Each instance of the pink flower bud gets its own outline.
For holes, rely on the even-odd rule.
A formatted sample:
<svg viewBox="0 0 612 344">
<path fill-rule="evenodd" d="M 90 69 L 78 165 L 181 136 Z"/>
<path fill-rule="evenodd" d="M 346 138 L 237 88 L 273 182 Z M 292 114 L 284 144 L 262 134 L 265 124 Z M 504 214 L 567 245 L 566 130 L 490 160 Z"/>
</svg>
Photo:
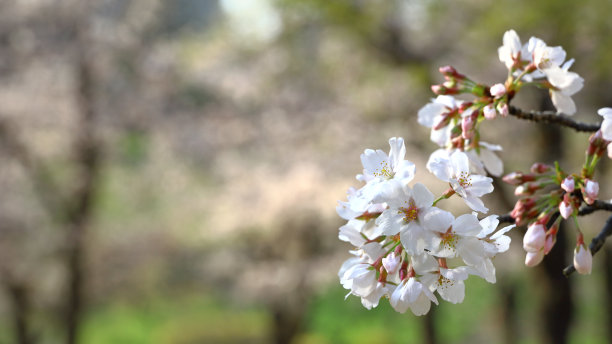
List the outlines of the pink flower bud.
<svg viewBox="0 0 612 344">
<path fill-rule="evenodd" d="M 397 270 L 400 265 L 400 256 L 396 256 L 395 252 L 392 252 L 382 259 L 382 263 L 386 271 L 390 274 L 394 274 Z"/>
<path fill-rule="evenodd" d="M 599 184 L 596 182 L 589 179 L 585 179 L 585 184 L 582 191 L 584 199 L 587 204 L 593 204 L 596 199 L 597 199 L 599 190 Z"/>
<path fill-rule="evenodd" d="M 496 118 L 497 114 L 497 112 L 492 104 L 487 104 L 483 109 L 483 114 L 486 119 L 491 120 Z"/>
<path fill-rule="evenodd" d="M 472 115 L 468 115 L 468 116 L 463 117 L 461 125 L 462 131 L 462 137 L 465 139 L 469 139 L 474 136 L 474 131 L 475 121 Z"/>
<path fill-rule="evenodd" d="M 568 219 L 572 214 L 573 213 L 573 209 L 570 203 L 565 200 L 563 200 L 559 205 L 559 210 L 561 215 L 564 219 Z"/>
<path fill-rule="evenodd" d="M 528 252 L 535 252 L 540 250 L 544 247 L 545 243 L 546 235 L 546 230 L 544 225 L 538 223 L 534 223 L 529 226 L 527 231 L 523 239 L 523 248 Z"/>
<path fill-rule="evenodd" d="M 529 181 L 533 181 L 535 180 L 535 176 L 531 174 L 524 174 L 521 172 L 511 172 L 503 177 L 502 180 L 507 183 L 511 185 L 518 185 Z"/>
<path fill-rule="evenodd" d="M 490 90 L 490 94 L 496 98 L 502 97 L 502 96 L 506 94 L 506 89 L 504 85 L 500 83 L 499 83 L 492 86 L 491 86 Z"/>
<path fill-rule="evenodd" d="M 551 170 L 552 168 L 552 166 L 546 164 L 540 163 L 535 163 L 531 166 L 530 171 L 533 173 L 542 174 L 547 172 Z"/>
<path fill-rule="evenodd" d="M 581 274 L 590 274 L 592 269 L 592 255 L 589 249 L 583 243 L 577 246 L 574 252 L 574 266 L 577 272 Z"/>
<path fill-rule="evenodd" d="M 532 267 L 537 265 L 542 261 L 544 256 L 544 251 L 540 250 L 536 252 L 527 252 L 525 260 L 525 265 L 529 267 Z"/>
<path fill-rule="evenodd" d="M 546 238 L 543 252 L 546 255 L 550 252 L 556 242 L 556 235 L 547 235 Z"/>
<path fill-rule="evenodd" d="M 501 116 L 506 117 L 509 113 L 509 108 L 507 103 L 500 103 L 497 105 L 497 109 Z"/>
<path fill-rule="evenodd" d="M 573 178 L 569 176 L 566 178 L 565 178 L 561 184 L 561 188 L 567 192 L 570 193 L 574 191 L 575 187 L 575 183 Z"/>
</svg>

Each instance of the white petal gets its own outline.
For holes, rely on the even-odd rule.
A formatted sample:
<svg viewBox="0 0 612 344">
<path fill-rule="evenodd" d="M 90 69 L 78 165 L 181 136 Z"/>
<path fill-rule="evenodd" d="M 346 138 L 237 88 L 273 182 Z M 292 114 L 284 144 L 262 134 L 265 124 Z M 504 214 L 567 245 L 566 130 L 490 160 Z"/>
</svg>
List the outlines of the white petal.
<svg viewBox="0 0 612 344">
<path fill-rule="evenodd" d="M 481 231 L 481 227 L 480 223 L 477 218 L 474 214 L 465 214 L 456 218 L 452 223 L 453 231 L 458 234 L 464 236 L 475 236 Z"/>
<path fill-rule="evenodd" d="M 479 238 L 483 238 L 487 236 L 495 230 L 499 224 L 498 215 L 491 215 L 479 221 L 480 225 L 482 229 L 478 235 L 477 237 Z"/>
<path fill-rule="evenodd" d="M 431 306 L 431 302 L 429 298 L 423 293 L 421 293 L 415 301 L 409 304 L 412 313 L 418 316 L 424 315 L 429 312 Z"/>
<path fill-rule="evenodd" d="M 406 151 L 403 138 L 393 137 L 389 139 L 390 150 L 389 155 L 389 160 L 391 164 L 391 168 L 394 170 L 396 169 L 394 167 L 398 166 L 400 162 L 404 159 Z"/>
<path fill-rule="evenodd" d="M 472 196 L 468 196 L 463 198 L 464 202 L 472 209 L 479 212 L 483 213 L 487 213 L 489 209 L 485 207 L 484 204 L 480 198 Z"/>
<path fill-rule="evenodd" d="M 361 246 L 366 242 L 365 238 L 361 235 L 360 228 L 355 228 L 356 222 L 350 222 L 343 226 L 339 228 L 339 238 L 340 240 L 349 242 L 353 245 L 357 247 Z"/>
<path fill-rule="evenodd" d="M 559 113 L 562 113 L 568 115 L 573 115 L 576 111 L 576 107 L 574 102 L 570 96 L 565 95 L 561 92 L 551 90 L 550 93 L 552 102 Z"/>
<path fill-rule="evenodd" d="M 438 178 L 444 182 L 448 182 L 450 178 L 452 171 L 449 155 L 447 151 L 442 149 L 438 149 L 431 154 L 429 158 L 427 163 L 426 168 Z"/>
<path fill-rule="evenodd" d="M 485 194 L 492 192 L 494 189 L 491 178 L 480 175 L 471 175 L 470 180 L 471 186 L 467 187 L 468 192 L 471 194 L 479 197 Z"/>
<path fill-rule="evenodd" d="M 362 155 L 361 153 L 361 159 L 364 169 L 364 174 L 373 175 L 380 172 L 381 168 L 387 164 L 388 168 L 391 168 L 388 165 L 388 158 L 386 154 L 381 150 L 377 150 L 375 151 L 371 149 L 366 149 Z"/>
<path fill-rule="evenodd" d="M 402 160 L 394 169 L 395 174 L 394 179 L 400 180 L 403 185 L 407 185 L 413 179 L 415 175 L 416 167 L 414 163 L 410 161 L 406 160 Z"/>
<path fill-rule="evenodd" d="M 449 212 L 434 207 L 425 215 L 424 219 L 423 224 L 426 229 L 433 231 L 442 232 L 446 232 L 447 230 L 452 224 L 454 220 L 454 216 Z"/>
<path fill-rule="evenodd" d="M 455 176 L 459 175 L 460 173 L 464 173 L 469 174 L 470 170 L 469 160 L 466 154 L 460 151 L 456 151 L 450 155 L 450 159 L 453 169 L 453 171 Z"/>
<path fill-rule="evenodd" d="M 463 281 L 455 281 L 455 283 L 449 283 L 438 287 L 437 290 L 441 297 L 445 300 L 454 304 L 462 302 L 465 296 L 465 286 Z"/>
<path fill-rule="evenodd" d="M 426 186 L 420 183 L 416 183 L 413 188 L 412 196 L 415 202 L 415 205 L 419 208 L 430 207 L 433 202 L 435 197 L 426 187 Z"/>
<path fill-rule="evenodd" d="M 415 255 L 423 253 L 426 247 L 428 247 L 427 243 L 424 236 L 424 229 L 418 224 L 414 222 L 411 222 L 401 228 L 400 235 L 400 239 L 402 244 L 406 250 L 407 253 L 411 255 Z"/>
<path fill-rule="evenodd" d="M 500 176 L 503 172 L 503 162 L 496 154 L 491 151 L 487 149 L 482 149 L 481 147 L 480 157 L 486 168 L 489 173 L 494 176 Z"/>
<path fill-rule="evenodd" d="M 439 266 L 438 263 L 430 254 L 424 253 L 425 254 L 416 255 L 412 256 L 412 260 L 411 261 L 414 269 L 416 273 L 420 275 L 424 275 L 428 273 L 428 272 L 437 271 Z M 421 282 L 425 284 L 425 283 L 421 277 Z"/>
<path fill-rule="evenodd" d="M 434 103 L 429 103 L 422 107 L 418 112 L 418 123 L 426 127 L 432 128 L 435 117 L 447 111 L 445 106 L 439 103 L 433 102 Z"/>
</svg>

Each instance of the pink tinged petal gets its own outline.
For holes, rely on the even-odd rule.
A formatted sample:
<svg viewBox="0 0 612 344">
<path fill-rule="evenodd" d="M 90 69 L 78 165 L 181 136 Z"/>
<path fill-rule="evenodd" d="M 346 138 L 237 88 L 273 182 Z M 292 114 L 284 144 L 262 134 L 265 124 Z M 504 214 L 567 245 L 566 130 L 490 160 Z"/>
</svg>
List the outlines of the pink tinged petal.
<svg viewBox="0 0 612 344">
<path fill-rule="evenodd" d="M 574 252 L 574 266 L 577 272 L 581 274 L 590 274 L 592 269 L 592 255 L 589 249 L 583 245 L 579 245 Z"/>
<path fill-rule="evenodd" d="M 497 112 L 493 104 L 487 104 L 483 109 L 483 113 L 485 118 L 489 120 L 495 119 L 497 115 Z"/>
<path fill-rule="evenodd" d="M 599 184 L 596 182 L 591 180 L 587 180 L 586 182 L 585 189 L 586 197 L 587 197 L 593 200 L 597 198 L 598 196 L 599 188 Z"/>
<path fill-rule="evenodd" d="M 468 196 L 463 198 L 464 202 L 473 210 L 483 213 L 487 213 L 489 209 L 484 206 L 484 204 L 480 198 L 472 196 Z"/>
<path fill-rule="evenodd" d="M 465 214 L 458 217 L 452 222 L 453 232 L 463 236 L 476 236 L 480 232 L 481 228 L 480 222 L 479 222 L 477 217 L 473 214 Z"/>
<path fill-rule="evenodd" d="M 528 252 L 535 252 L 540 250 L 544 247 L 545 243 L 546 231 L 544 225 L 535 223 L 528 227 L 528 229 L 523 239 L 523 248 Z"/>
<path fill-rule="evenodd" d="M 562 201 L 559 205 L 559 211 L 561 215 L 564 219 L 568 219 L 571 216 L 573 212 L 573 206 L 572 208 L 571 204 L 567 203 L 564 201 Z"/>
<path fill-rule="evenodd" d="M 412 198 L 414 199 L 415 205 L 419 208 L 430 207 L 434 201 L 435 197 L 426 187 L 426 186 L 420 183 L 416 183 L 413 187 Z"/>
<path fill-rule="evenodd" d="M 425 215 L 424 219 L 423 224 L 426 229 L 430 230 L 445 233 L 452 224 L 454 220 L 454 216 L 449 212 L 434 207 Z"/>
<path fill-rule="evenodd" d="M 390 274 L 394 274 L 397 270 L 401 261 L 401 258 L 394 253 L 396 252 L 392 252 L 387 256 L 382 259 L 382 263 L 386 271 Z"/>
<path fill-rule="evenodd" d="M 506 94 L 506 89 L 504 85 L 500 83 L 498 83 L 490 87 L 490 92 L 492 96 L 496 97 L 500 97 Z"/>
<path fill-rule="evenodd" d="M 570 193 L 574 191 L 575 187 L 575 183 L 573 178 L 571 177 L 566 177 L 561 184 L 561 188 L 567 192 Z"/>
<path fill-rule="evenodd" d="M 544 250 L 540 250 L 536 252 L 527 252 L 525 260 L 525 265 L 529 267 L 532 267 L 537 265 L 543 260 L 544 256 Z"/>
</svg>

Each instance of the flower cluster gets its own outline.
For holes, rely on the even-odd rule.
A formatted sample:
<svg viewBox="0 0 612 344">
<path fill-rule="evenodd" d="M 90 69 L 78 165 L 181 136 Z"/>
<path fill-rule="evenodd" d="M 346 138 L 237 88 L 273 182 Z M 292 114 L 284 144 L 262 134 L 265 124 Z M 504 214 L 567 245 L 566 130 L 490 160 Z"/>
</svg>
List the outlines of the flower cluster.
<svg viewBox="0 0 612 344">
<path fill-rule="evenodd" d="M 435 206 L 437 202 L 457 194 L 474 210 L 487 212 L 479 197 L 493 190 L 490 178 L 472 173 L 467 154 L 459 151 L 448 154 L 438 154 L 428 162 L 428 169 L 440 179 L 449 183 L 450 188 L 438 199 L 421 183 L 410 184 L 415 174 L 415 165 L 404 159 L 405 149 L 402 138 L 390 138 L 389 143 L 391 148 L 388 155 L 381 150 L 367 150 L 360 156 L 364 169 L 357 179 L 365 183 L 359 190 L 349 189 L 347 202 L 339 202 L 336 212 L 348 222 L 340 228 L 339 238 L 355 246 L 352 257 L 343 264 L 339 272 L 341 284 L 353 294 L 360 297 L 364 306 L 369 309 L 377 306 L 381 297 L 388 297 L 393 308 L 403 314 L 409 307 L 415 315 L 422 315 L 428 312 L 432 302 L 439 303 L 435 293 L 448 302 L 457 303 L 463 301 L 465 290 L 464 280 L 470 275 L 479 276 L 491 283 L 495 283 L 495 269 L 492 260 L 498 253 L 504 252 L 509 248 L 510 238 L 504 234 L 515 226 L 509 226 L 495 232 L 499 222 L 495 214 L 479 220 L 474 212 L 456 217 L 449 212 Z"/>
</svg>

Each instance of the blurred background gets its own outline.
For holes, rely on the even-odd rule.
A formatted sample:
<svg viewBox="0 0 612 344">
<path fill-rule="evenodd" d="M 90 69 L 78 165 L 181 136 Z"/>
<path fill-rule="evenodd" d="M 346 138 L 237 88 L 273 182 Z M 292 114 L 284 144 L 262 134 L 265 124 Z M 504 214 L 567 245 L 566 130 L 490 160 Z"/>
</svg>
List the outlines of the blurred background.
<svg viewBox="0 0 612 344">
<path fill-rule="evenodd" d="M 417 164 L 417 178 L 439 193 L 445 187 L 426 173 L 425 162 L 435 147 L 426 128 L 416 125 L 416 112 L 433 97 L 428 86 L 443 81 L 436 68 L 449 64 L 481 83 L 491 84 L 505 80 L 507 72 L 496 56 L 504 31 L 515 28 L 525 43 L 532 34 L 552 45 L 561 45 L 576 62 L 572 68 L 586 79 L 585 87 L 576 97 L 579 121 L 598 122 L 597 108 L 612 105 L 612 3 L 608 1 L 448 0 L 99 0 L 0 0 L 0 343 L 177 343 L 612 343 L 612 244 L 595 256 L 593 275 L 564 277 L 560 270 L 571 261 L 576 232 L 568 224 L 552 253 L 535 269 L 524 268 L 520 229 L 514 230 L 511 251 L 496 258 L 498 283 L 493 286 L 477 278 L 468 279 L 465 300 L 460 306 L 443 303 L 424 318 L 394 312 L 384 299 L 376 310 L 365 310 L 357 297 L 345 298 L 336 273 L 352 247 L 336 238 L 342 221 L 335 213 L 336 200 L 344 200 L 348 187 L 359 185 L 353 177 L 362 170 L 359 156 L 366 147 L 388 150 L 387 138 L 400 135 L 408 141 L 407 158 Z M 579 171 L 589 134 L 507 118 L 485 123 L 484 140 L 504 145 L 505 172 L 528 169 L 534 161 L 551 162 L 558 159 L 566 170 Z M 527 110 L 553 109 L 545 91 L 527 89 L 513 104 Z M 501 185 L 484 201 L 497 215 L 509 212 L 515 200 L 511 189 Z M 599 212 L 579 222 L 588 239 L 597 234 L 607 216 Z M 602 200 L 612 198 L 612 188 L 606 184 L 608 161 L 603 161 L 599 176 Z M 468 211 L 462 203 L 447 203 L 456 213 Z"/>
</svg>

